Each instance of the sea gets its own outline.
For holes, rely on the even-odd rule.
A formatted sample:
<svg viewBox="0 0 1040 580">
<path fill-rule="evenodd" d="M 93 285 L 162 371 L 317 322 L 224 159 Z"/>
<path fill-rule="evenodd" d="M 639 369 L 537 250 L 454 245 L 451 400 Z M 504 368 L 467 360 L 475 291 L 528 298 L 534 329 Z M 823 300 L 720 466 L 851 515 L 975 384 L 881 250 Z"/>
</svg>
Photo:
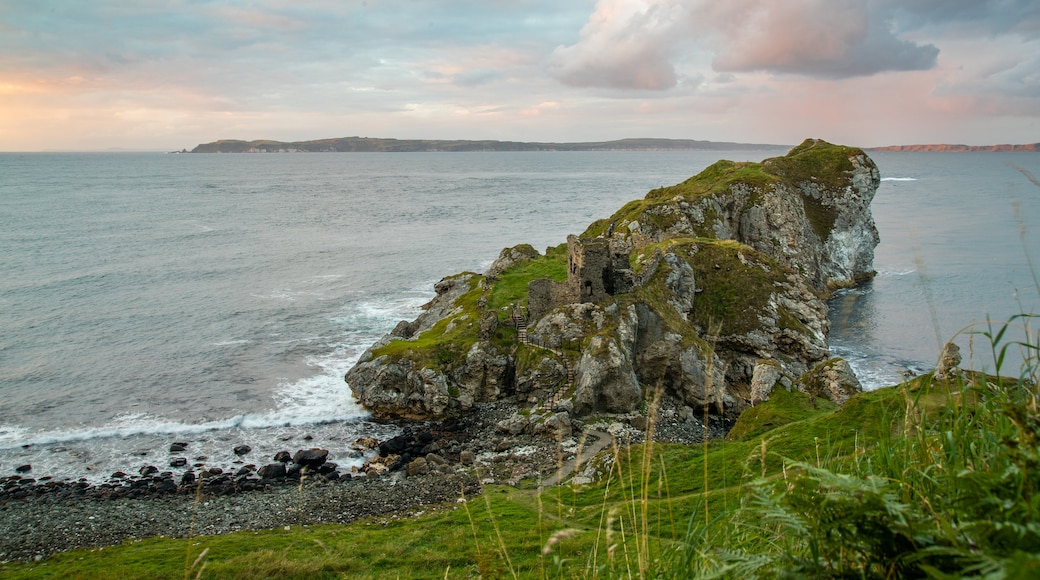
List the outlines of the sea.
<svg viewBox="0 0 1040 580">
<path fill-rule="evenodd" d="M 0 154 L 0 477 L 31 464 L 27 477 L 103 481 L 119 470 L 130 473 L 150 464 L 166 471 L 173 455 L 186 457 L 191 465 L 267 464 L 276 451 L 323 447 L 344 471 L 364 460 L 349 448 L 359 436 L 389 437 L 398 427 L 375 422 L 354 400 L 342 377 L 370 345 L 401 321 L 416 318 L 440 278 L 464 271 L 482 272 L 504 248 L 526 242 L 540 249 L 556 245 L 653 188 L 678 183 L 720 159 L 759 161 L 785 152 L 769 151 L 686 151 L 240 154 L 81 153 Z M 872 208 L 882 240 L 875 257 L 876 278 L 856 288 L 838 292 L 831 300 L 831 352 L 849 359 L 866 389 L 899 383 L 905 373 L 933 369 L 941 344 L 952 339 L 964 349 L 966 366 L 994 369 L 984 330 L 1023 313 L 1040 313 L 1037 276 L 1040 253 L 1040 155 L 1029 153 L 872 153 L 883 177 Z M 170 453 L 171 442 L 188 443 L 186 452 Z M 250 445 L 247 455 L 234 455 L 234 446 Z"/>
</svg>

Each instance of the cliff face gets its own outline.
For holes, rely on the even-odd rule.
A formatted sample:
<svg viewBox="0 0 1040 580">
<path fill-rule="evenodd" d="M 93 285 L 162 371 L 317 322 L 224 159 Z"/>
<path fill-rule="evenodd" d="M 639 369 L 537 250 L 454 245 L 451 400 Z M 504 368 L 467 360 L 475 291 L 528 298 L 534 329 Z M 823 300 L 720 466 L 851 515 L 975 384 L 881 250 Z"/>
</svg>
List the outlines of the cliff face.
<svg viewBox="0 0 1040 580">
<path fill-rule="evenodd" d="M 807 140 L 783 157 L 767 159 L 760 164 L 721 161 L 681 184 L 652 191 L 642 200 L 628 204 L 609 218 L 591 226 L 585 235 L 595 235 L 611 229 L 626 238 L 636 250 L 646 244 L 672 238 L 699 237 L 736 240 L 802 272 L 815 290 L 821 293 L 833 288 L 851 285 L 873 274 L 873 253 L 879 239 L 869 206 L 881 180 L 877 167 L 861 150 L 833 145 L 817 140 Z"/>
<path fill-rule="evenodd" d="M 757 163 L 720 162 L 681 184 L 653 191 L 543 255 L 528 246 L 506 249 L 484 275 L 466 273 L 442 280 L 425 314 L 413 322 L 404 322 L 365 353 L 345 378 L 359 401 L 378 416 L 414 419 L 433 419 L 464 413 L 477 402 L 512 398 L 533 413 L 563 411 L 579 416 L 595 412 L 630 412 L 640 409 L 649 389 L 660 388 L 691 406 L 710 405 L 716 412 L 738 413 L 753 401 L 767 397 L 773 385 L 798 386 L 797 378 L 827 359 L 827 310 L 823 298 L 830 288 L 849 285 L 872 274 L 873 250 L 879 239 L 868 207 L 880 180 L 876 166 L 861 150 L 810 140 L 783 156 Z"/>
</svg>

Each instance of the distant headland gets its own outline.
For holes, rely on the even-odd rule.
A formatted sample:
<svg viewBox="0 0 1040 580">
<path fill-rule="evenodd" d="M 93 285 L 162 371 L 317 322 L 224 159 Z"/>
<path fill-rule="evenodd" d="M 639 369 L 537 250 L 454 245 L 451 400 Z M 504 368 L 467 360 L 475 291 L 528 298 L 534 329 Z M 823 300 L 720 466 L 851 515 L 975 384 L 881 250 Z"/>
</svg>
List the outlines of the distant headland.
<svg viewBox="0 0 1040 580">
<path fill-rule="evenodd" d="M 267 140 L 221 140 L 196 146 L 191 153 L 265 153 L 288 152 L 460 152 L 483 151 L 615 151 L 722 150 L 789 150 L 791 145 L 741 143 L 678 139 L 634 138 L 610 141 L 565 143 L 501 141 L 493 140 L 441 140 L 352 137 L 290 142 Z"/>
<path fill-rule="evenodd" d="M 901 145 L 871 148 L 866 150 L 874 152 L 1040 152 L 1040 142 L 1030 144 L 1003 144 L 983 146 L 972 146 L 960 144 L 953 144 Z"/>
<path fill-rule="evenodd" d="M 197 145 L 190 153 L 279 153 L 302 152 L 461 152 L 484 151 L 695 151 L 788 150 L 792 145 L 708 141 L 704 140 L 649 138 L 632 138 L 608 141 L 558 143 L 552 142 L 529 142 L 486 140 L 445 140 L 380 138 L 352 136 L 348 137 L 288 142 L 272 140 L 245 140 L 224 139 Z M 960 144 L 924 144 L 883 146 L 863 149 L 872 152 L 1040 152 L 1040 143 L 1026 144 L 1005 144 L 976 146 Z M 188 153 L 186 149 L 178 153 Z"/>
</svg>

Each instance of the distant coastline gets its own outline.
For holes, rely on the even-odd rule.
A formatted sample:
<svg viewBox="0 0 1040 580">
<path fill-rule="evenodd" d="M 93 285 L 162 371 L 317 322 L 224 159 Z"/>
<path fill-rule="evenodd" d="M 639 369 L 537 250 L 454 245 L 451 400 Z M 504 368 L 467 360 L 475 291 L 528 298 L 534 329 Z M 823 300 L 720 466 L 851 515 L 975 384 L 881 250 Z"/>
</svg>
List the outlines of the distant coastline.
<svg viewBox="0 0 1040 580">
<path fill-rule="evenodd" d="M 789 150 L 792 145 L 768 144 L 757 144 L 678 139 L 636 138 L 597 142 L 556 143 L 550 142 L 525 142 L 486 140 L 441 140 L 374 138 L 353 136 L 349 137 L 291 142 L 268 140 L 243 141 L 225 139 L 196 146 L 190 153 L 265 153 L 288 152 L 457 152 L 480 151 L 612 151 L 741 150 Z"/>
<path fill-rule="evenodd" d="M 903 145 L 869 148 L 865 150 L 873 152 L 1040 152 L 1040 142 L 1030 144 L 1003 144 L 983 146 L 972 146 L 960 144 L 931 144 Z"/>
<path fill-rule="evenodd" d="M 283 153 L 306 152 L 462 152 L 485 151 L 680 151 L 789 150 L 794 145 L 745 143 L 681 139 L 635 138 L 608 141 L 563 143 L 484 140 L 442 140 L 375 138 L 354 136 L 349 137 L 287 142 L 272 140 L 245 140 L 224 139 L 198 145 L 190 151 L 184 150 L 174 153 Z M 960 144 L 918 144 L 863 148 L 870 152 L 1040 152 L 1040 143 L 1026 144 L 1005 144 L 976 146 Z"/>
</svg>

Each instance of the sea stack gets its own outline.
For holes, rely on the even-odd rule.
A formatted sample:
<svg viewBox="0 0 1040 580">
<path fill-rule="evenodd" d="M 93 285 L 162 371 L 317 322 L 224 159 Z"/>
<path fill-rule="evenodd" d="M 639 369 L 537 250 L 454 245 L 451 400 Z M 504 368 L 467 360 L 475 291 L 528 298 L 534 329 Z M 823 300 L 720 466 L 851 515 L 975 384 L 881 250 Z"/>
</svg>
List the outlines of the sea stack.
<svg viewBox="0 0 1040 580">
<path fill-rule="evenodd" d="M 797 379 L 817 364 L 828 361 L 826 296 L 834 289 L 853 285 L 873 275 L 873 254 L 879 238 L 869 207 L 881 179 L 876 165 L 862 150 L 809 139 L 785 155 L 758 163 L 720 161 L 680 184 L 653 190 L 542 254 L 528 245 L 505 249 L 485 274 L 463 273 L 446 278 L 436 285 L 437 294 L 416 321 L 404 322 L 366 351 L 345 377 L 356 398 L 377 417 L 418 420 L 439 419 L 466 413 L 477 403 L 509 399 L 543 419 L 564 412 L 578 418 L 594 413 L 629 413 L 644 408 L 652 390 L 659 389 L 689 406 L 734 416 L 752 403 L 752 384 L 766 392 L 774 385 L 760 385 L 767 373 L 775 384 L 797 389 Z"/>
</svg>

